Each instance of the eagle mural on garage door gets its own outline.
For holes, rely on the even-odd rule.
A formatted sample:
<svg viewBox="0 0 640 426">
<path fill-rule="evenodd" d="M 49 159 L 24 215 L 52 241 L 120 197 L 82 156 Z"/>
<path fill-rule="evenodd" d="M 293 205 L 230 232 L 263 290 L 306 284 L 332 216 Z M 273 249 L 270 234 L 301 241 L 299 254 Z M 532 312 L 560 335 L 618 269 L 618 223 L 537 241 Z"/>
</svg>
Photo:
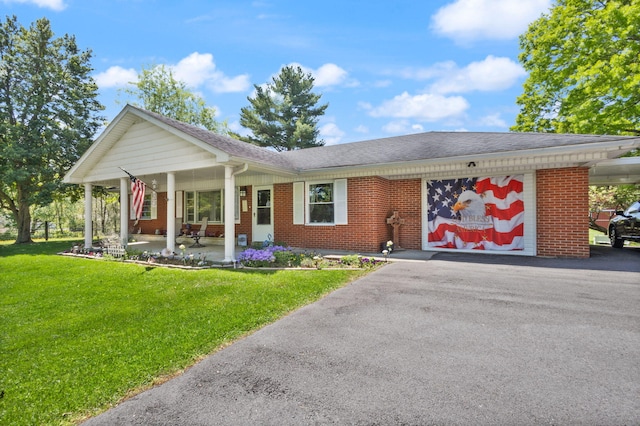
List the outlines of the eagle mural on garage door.
<svg viewBox="0 0 640 426">
<path fill-rule="evenodd" d="M 524 214 L 523 191 L 523 174 L 513 176 L 465 178 L 461 179 L 435 180 L 427 182 L 428 234 L 428 246 L 434 248 L 443 248 L 489 250 L 507 251 L 524 249 Z"/>
</svg>

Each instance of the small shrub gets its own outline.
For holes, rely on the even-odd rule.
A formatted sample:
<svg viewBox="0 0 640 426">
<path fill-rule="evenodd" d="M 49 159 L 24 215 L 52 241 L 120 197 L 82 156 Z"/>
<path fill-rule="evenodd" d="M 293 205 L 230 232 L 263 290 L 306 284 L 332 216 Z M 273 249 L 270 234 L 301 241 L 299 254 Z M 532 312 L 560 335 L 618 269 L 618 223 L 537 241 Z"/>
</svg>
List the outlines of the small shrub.
<svg viewBox="0 0 640 426">
<path fill-rule="evenodd" d="M 374 258 L 360 258 L 360 267 L 370 269 L 378 266 L 385 262 L 383 262 Z"/>
<path fill-rule="evenodd" d="M 302 258 L 300 263 L 300 267 L 305 268 L 314 268 L 316 267 L 316 263 L 313 259 L 308 257 L 303 257 L 305 258 Z"/>
<path fill-rule="evenodd" d="M 361 260 L 360 259 L 360 255 L 355 254 L 351 255 L 348 255 L 341 257 L 340 263 L 344 265 L 350 267 L 360 267 Z"/>
<path fill-rule="evenodd" d="M 285 250 L 283 251 L 275 251 L 273 254 L 275 258 L 275 262 L 276 266 L 289 267 L 299 267 L 302 259 L 303 259 L 304 255 L 295 253 L 290 250 Z"/>
</svg>

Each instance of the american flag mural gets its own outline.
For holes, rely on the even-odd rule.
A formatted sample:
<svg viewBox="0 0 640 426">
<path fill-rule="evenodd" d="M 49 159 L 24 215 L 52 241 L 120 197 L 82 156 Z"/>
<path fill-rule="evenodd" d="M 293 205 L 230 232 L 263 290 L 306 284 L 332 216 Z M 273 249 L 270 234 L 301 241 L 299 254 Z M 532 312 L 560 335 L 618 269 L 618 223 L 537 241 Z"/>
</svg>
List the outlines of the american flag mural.
<svg viewBox="0 0 640 426">
<path fill-rule="evenodd" d="M 133 211 L 134 211 L 136 221 L 141 218 L 143 209 L 145 192 L 145 183 L 139 179 L 131 175 L 130 174 L 131 183 Z"/>
<path fill-rule="evenodd" d="M 428 234 L 428 246 L 435 248 L 446 248 L 507 251 L 524 249 L 524 226 L 523 175 L 465 178 L 461 179 L 435 180 L 427 182 Z"/>
</svg>

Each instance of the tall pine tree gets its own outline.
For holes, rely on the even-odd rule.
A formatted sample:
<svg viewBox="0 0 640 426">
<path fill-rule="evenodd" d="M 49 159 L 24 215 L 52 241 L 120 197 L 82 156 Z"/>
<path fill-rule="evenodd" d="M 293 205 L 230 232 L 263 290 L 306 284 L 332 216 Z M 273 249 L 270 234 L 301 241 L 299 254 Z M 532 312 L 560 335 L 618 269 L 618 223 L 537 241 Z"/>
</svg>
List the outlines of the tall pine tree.
<svg viewBox="0 0 640 426">
<path fill-rule="evenodd" d="M 329 104 L 316 105 L 322 96 L 312 92 L 314 79 L 311 74 L 305 74 L 300 67 L 287 66 L 265 86 L 254 85 L 256 92 L 254 97 L 248 97 L 251 106 L 241 108 L 240 124 L 251 131 L 251 136 L 235 136 L 242 140 L 264 147 L 271 147 L 278 151 L 286 151 L 324 145 L 324 140 L 318 139 L 319 133 L 317 126 L 319 117 L 323 115 Z"/>
</svg>

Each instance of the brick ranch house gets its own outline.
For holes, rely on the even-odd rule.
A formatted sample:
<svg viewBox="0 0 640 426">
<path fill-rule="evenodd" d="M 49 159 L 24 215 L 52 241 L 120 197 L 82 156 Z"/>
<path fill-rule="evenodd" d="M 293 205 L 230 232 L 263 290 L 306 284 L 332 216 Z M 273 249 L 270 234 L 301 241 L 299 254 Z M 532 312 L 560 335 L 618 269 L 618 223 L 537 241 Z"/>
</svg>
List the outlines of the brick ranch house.
<svg viewBox="0 0 640 426">
<path fill-rule="evenodd" d="M 249 243 L 269 239 L 302 248 L 347 250 L 361 253 L 380 252 L 382 243 L 394 237 L 401 248 L 415 250 L 466 251 L 537 256 L 588 257 L 588 185 L 594 168 L 640 146 L 640 137 L 519 133 L 432 132 L 284 152 L 269 150 L 203 130 L 133 106 L 126 106 L 64 177 L 64 181 L 85 186 L 85 246 L 92 245 L 92 186 L 119 187 L 121 204 L 121 240 L 125 246 L 132 233 L 166 235 L 167 247 L 174 252 L 176 236 L 187 229 L 198 230 L 203 220 L 207 220 L 206 236 L 220 236 L 224 241 L 225 262 L 235 260 L 238 235 L 246 236 Z M 146 191 L 142 218 L 135 224 L 131 211 L 131 181 L 123 169 L 156 189 Z"/>
</svg>

